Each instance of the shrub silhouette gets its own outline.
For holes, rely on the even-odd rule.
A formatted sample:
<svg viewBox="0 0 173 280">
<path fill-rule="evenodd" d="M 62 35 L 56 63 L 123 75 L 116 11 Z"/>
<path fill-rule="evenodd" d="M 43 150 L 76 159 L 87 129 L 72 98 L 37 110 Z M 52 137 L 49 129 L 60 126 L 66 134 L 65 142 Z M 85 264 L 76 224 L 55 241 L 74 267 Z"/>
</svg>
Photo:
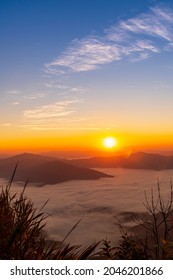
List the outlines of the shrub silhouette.
<svg viewBox="0 0 173 280">
<path fill-rule="evenodd" d="M 120 221 L 116 217 L 116 225 L 119 227 L 121 235 L 118 246 L 111 246 L 111 241 L 104 240 L 102 249 L 99 254 L 107 259 L 121 259 L 126 260 L 130 259 L 132 260 L 139 259 L 137 260 L 150 259 L 173 259 L 173 208 L 172 210 L 173 202 L 173 187 L 171 181 L 170 188 L 170 192 L 169 197 L 167 201 L 164 200 L 162 195 L 159 182 L 157 182 L 157 195 L 155 198 L 152 188 L 151 193 L 150 201 L 145 192 L 145 201 L 144 205 L 147 211 L 144 216 L 139 217 L 138 215 L 133 213 L 132 219 L 137 225 L 133 227 L 134 229 L 134 233 L 130 233 L 125 231 Z"/>
<path fill-rule="evenodd" d="M 14 194 L 12 195 L 10 191 L 14 175 L 8 185 L 4 189 L 3 187 L 0 196 L 0 259 L 22 260 L 27 259 L 37 260 L 46 259 L 44 260 L 53 259 L 87 259 L 94 251 L 98 244 L 93 243 L 88 247 L 83 249 L 80 245 L 75 245 L 65 244 L 66 237 L 72 232 L 75 228 L 79 222 L 77 222 L 67 235 L 62 242 L 50 241 L 46 240 L 43 233 L 43 229 L 45 225 L 45 219 L 48 217 L 42 211 L 42 209 L 38 212 L 31 201 L 24 195 L 24 191 L 26 187 L 26 183 L 23 190 L 20 195 Z"/>
</svg>

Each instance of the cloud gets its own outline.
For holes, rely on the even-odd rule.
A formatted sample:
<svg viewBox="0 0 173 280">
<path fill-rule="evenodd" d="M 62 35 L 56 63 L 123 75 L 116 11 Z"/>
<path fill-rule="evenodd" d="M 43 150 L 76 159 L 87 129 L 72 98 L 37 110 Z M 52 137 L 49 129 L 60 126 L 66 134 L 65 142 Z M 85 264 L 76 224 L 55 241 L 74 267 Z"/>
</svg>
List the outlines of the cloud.
<svg viewBox="0 0 173 280">
<path fill-rule="evenodd" d="M 76 100 L 66 100 L 68 101 L 64 101 L 53 103 L 54 104 L 45 105 L 38 107 L 37 107 L 34 109 L 24 111 L 24 113 L 23 114 L 26 119 L 46 119 L 63 117 L 71 114 L 75 112 L 75 110 L 72 105 L 75 103 L 78 103 L 82 101 Z"/>
<path fill-rule="evenodd" d="M 11 90 L 7 91 L 8 94 L 15 95 L 19 95 L 20 93 L 20 91 L 16 90 Z"/>
<path fill-rule="evenodd" d="M 43 98 L 45 97 L 45 93 L 38 93 L 40 94 L 30 95 L 24 96 L 24 98 L 30 100 L 34 100 L 38 99 Z"/>
<path fill-rule="evenodd" d="M 49 88 L 49 92 L 52 91 L 52 93 L 53 93 L 59 96 L 67 95 L 70 96 L 72 92 L 73 93 L 73 97 L 76 96 L 83 94 L 84 90 L 81 86 L 79 87 L 80 86 L 75 86 L 64 84 L 64 85 L 60 83 L 55 80 L 56 81 L 52 80 L 50 81 L 46 83 L 45 82 L 45 86 Z"/>
<path fill-rule="evenodd" d="M 51 131 L 52 130 L 81 131 L 96 131 L 106 129 L 110 129 L 116 126 L 115 124 L 111 124 L 103 123 L 102 126 L 98 125 L 98 120 L 93 118 L 85 117 L 80 117 L 76 115 L 76 108 L 71 107 L 73 103 L 66 105 L 63 104 L 63 111 L 56 108 L 56 113 L 53 112 L 58 103 L 55 104 L 45 105 L 36 108 L 32 110 L 27 110 L 23 112 L 24 118 L 22 123 L 13 123 L 13 126 L 26 129 Z M 82 103 L 82 100 L 76 100 L 74 103 Z M 59 104 L 61 103 L 63 102 L 59 102 Z"/>
<path fill-rule="evenodd" d="M 52 89 L 53 87 L 53 89 L 68 90 L 69 88 L 69 86 L 64 85 L 55 83 L 53 80 L 52 82 L 46 83 L 45 82 L 45 86 Z"/>
<path fill-rule="evenodd" d="M 102 37 L 96 36 L 89 36 L 79 40 L 74 40 L 66 50 L 55 60 L 45 65 L 45 72 L 52 74 L 63 74 L 67 73 L 89 71 L 99 69 L 102 65 L 121 60 L 125 58 L 132 60 L 140 60 L 147 59 L 152 54 L 164 51 L 173 44 L 173 14 L 172 10 L 164 7 L 157 6 L 150 9 L 147 13 L 125 20 L 120 21 L 116 24 L 104 30 Z"/>
<path fill-rule="evenodd" d="M 2 126 L 4 127 L 8 127 L 12 125 L 12 123 L 3 123 Z"/>
<path fill-rule="evenodd" d="M 119 60 L 121 57 L 121 52 L 118 46 L 109 44 L 96 38 L 87 38 L 89 39 L 79 40 L 75 40 L 70 48 L 59 58 L 51 63 L 47 65 L 47 69 L 50 69 L 56 73 L 59 73 L 59 68 L 62 67 L 62 70 L 61 72 L 66 73 L 63 70 L 65 68 L 71 69 L 71 72 L 79 72 L 84 71 L 93 70 L 98 68 L 98 65 L 105 64 L 113 61 L 114 60 Z"/>
<path fill-rule="evenodd" d="M 128 31 L 132 36 L 132 32 L 140 35 L 144 34 L 153 37 L 159 37 L 165 39 L 169 41 L 172 41 L 172 37 L 171 30 L 172 24 L 173 14 L 166 9 L 162 9 L 157 7 L 150 10 L 152 11 L 147 14 L 143 14 L 140 16 L 130 19 L 126 21 L 122 21 L 120 22 L 118 27 L 121 33 L 127 35 Z M 117 40 L 115 28 L 113 28 L 107 31 L 110 39 L 115 40 L 113 39 Z M 115 34 L 115 39 L 114 36 L 114 32 Z"/>
</svg>

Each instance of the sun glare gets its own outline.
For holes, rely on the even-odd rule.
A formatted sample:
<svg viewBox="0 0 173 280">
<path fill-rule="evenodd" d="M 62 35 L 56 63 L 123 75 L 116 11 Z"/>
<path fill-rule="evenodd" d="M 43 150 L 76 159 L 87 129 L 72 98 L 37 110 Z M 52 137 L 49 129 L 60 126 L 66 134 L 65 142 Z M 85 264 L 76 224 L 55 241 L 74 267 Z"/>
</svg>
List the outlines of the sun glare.
<svg viewBox="0 0 173 280">
<path fill-rule="evenodd" d="M 103 140 L 103 144 L 105 148 L 111 149 L 115 147 L 116 147 L 117 143 L 117 140 L 113 137 L 107 137 Z"/>
</svg>

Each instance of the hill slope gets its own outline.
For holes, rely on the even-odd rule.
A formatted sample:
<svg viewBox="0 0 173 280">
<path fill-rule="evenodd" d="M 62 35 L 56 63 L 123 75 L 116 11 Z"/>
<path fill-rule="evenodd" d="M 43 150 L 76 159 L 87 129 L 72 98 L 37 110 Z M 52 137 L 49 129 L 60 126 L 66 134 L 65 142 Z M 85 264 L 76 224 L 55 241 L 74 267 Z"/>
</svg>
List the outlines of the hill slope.
<svg viewBox="0 0 173 280">
<path fill-rule="evenodd" d="M 16 170 L 15 179 L 17 181 L 26 181 L 29 177 L 29 182 L 37 183 L 42 185 L 49 184 L 55 184 L 71 180 L 91 180 L 98 179 L 104 177 L 113 177 L 106 174 L 92 169 L 74 166 L 71 164 L 62 162 L 54 158 L 46 157 L 38 155 L 30 154 L 21 154 L 16 156 L 5 159 L 0 160 L 0 177 L 6 178 L 10 178 L 13 172 L 15 166 L 18 162 L 17 172 Z"/>
<path fill-rule="evenodd" d="M 140 152 L 132 154 L 130 156 L 126 156 L 104 157 L 95 157 L 87 159 L 81 159 L 71 160 L 70 162 L 75 165 L 84 167 L 97 168 L 120 168 L 139 169 L 160 170 L 169 169 L 173 169 L 173 156 L 166 156 L 158 154 L 152 154 Z"/>
</svg>

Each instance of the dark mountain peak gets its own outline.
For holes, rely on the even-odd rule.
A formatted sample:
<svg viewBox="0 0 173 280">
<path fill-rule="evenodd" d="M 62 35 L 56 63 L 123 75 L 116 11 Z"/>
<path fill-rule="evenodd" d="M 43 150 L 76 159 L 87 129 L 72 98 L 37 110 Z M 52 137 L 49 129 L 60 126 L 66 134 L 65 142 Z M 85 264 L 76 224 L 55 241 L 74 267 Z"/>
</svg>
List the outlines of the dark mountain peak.
<svg viewBox="0 0 173 280">
<path fill-rule="evenodd" d="M 71 180 L 93 180 L 98 179 L 104 177 L 113 177 L 107 174 L 88 168 L 84 168 L 75 166 L 70 163 L 62 162 L 54 158 L 51 158 L 35 154 L 23 153 L 0 161 L 0 177 L 10 178 L 14 170 L 15 165 L 18 163 L 17 170 L 15 176 L 15 180 L 20 181 L 26 181 L 29 177 L 29 182 L 37 183 L 42 185 L 49 184 L 55 184 Z"/>
<path fill-rule="evenodd" d="M 13 166 L 17 164 L 18 163 L 19 167 L 21 164 L 24 168 L 24 166 L 33 165 L 48 161 L 52 161 L 55 159 L 50 157 L 42 156 L 37 154 L 27 153 L 21 153 L 23 154 L 19 154 L 3 159 L 0 160 L 0 166 L 2 165 L 6 166 L 7 165 L 13 165 Z"/>
<path fill-rule="evenodd" d="M 11 159 L 20 159 L 18 160 L 23 159 L 39 159 L 37 158 L 42 159 L 40 158 L 45 159 L 49 158 L 48 157 L 37 154 L 31 153 L 20 153 L 22 154 L 17 154 L 13 156 L 7 158 L 10 160 Z"/>
</svg>

